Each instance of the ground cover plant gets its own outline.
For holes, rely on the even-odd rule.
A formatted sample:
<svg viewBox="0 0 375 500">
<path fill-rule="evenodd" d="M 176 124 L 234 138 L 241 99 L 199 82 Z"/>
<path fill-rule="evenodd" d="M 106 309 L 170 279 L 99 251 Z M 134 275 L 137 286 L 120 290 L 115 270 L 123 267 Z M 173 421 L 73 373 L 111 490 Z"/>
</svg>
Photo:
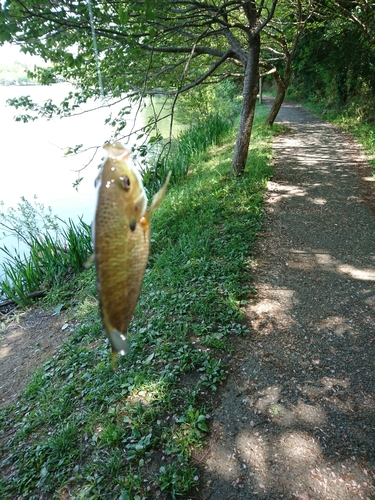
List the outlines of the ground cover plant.
<svg viewBox="0 0 375 500">
<path fill-rule="evenodd" d="M 233 127 L 233 122 L 230 117 L 219 113 L 215 113 L 200 121 L 179 134 L 178 140 L 172 141 L 170 149 L 167 149 L 166 153 L 160 157 L 153 167 L 143 171 L 143 180 L 145 187 L 149 194 L 157 192 L 162 186 L 169 171 L 172 171 L 171 185 L 177 183 L 184 179 L 187 174 L 192 161 L 197 162 L 202 154 L 212 145 L 220 144 L 223 137 L 227 136 L 229 132 Z"/>
<path fill-rule="evenodd" d="M 242 311 L 250 292 L 251 249 L 262 223 L 263 199 L 266 183 L 271 175 L 271 129 L 261 125 L 267 110 L 263 105 L 259 110 L 246 173 L 238 179 L 229 173 L 235 137 L 232 132 L 217 146 L 193 157 L 185 180 L 171 186 L 165 200 L 153 219 L 151 253 L 142 291 L 129 331 L 132 350 L 130 354 L 119 359 L 119 369 L 113 372 L 109 358 L 109 344 L 104 335 L 98 311 L 93 268 L 53 291 L 46 300 L 58 310 L 68 307 L 66 339 L 54 356 L 35 372 L 31 382 L 16 403 L 1 410 L 1 465 L 0 498 L 40 498 L 131 499 L 178 498 L 199 483 L 199 471 L 192 458 L 192 453 L 201 446 L 209 429 L 211 397 L 226 378 L 225 362 L 237 337 L 249 334 Z"/>
</svg>

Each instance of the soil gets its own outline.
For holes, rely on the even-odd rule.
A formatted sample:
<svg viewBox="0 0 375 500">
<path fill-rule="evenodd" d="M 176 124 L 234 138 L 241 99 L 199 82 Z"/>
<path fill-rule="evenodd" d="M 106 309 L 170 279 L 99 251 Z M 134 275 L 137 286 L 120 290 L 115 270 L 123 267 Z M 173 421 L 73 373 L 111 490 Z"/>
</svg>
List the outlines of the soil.
<svg viewBox="0 0 375 500">
<path fill-rule="evenodd" d="M 14 402 L 23 388 L 29 383 L 32 372 L 52 355 L 66 338 L 67 334 L 64 327 L 65 323 L 63 315 L 37 309 L 33 309 L 23 314 L 0 314 L 0 407 L 5 406 Z"/>
<path fill-rule="evenodd" d="M 201 470 L 199 488 L 192 496 L 203 500 L 257 499 L 342 500 L 375 500 L 375 216 L 375 183 L 368 165 L 359 147 L 350 137 L 331 125 L 314 118 L 297 105 L 285 102 L 277 120 L 290 126 L 290 131 L 275 139 L 274 179 L 269 182 L 264 231 L 260 233 L 254 255 L 253 283 L 258 292 L 249 303 L 247 313 L 252 335 L 239 342 L 228 365 L 228 383 L 216 397 L 211 432 L 206 448 L 195 458 Z M 66 336 L 63 316 L 35 309 L 7 324 L 0 334 L 0 406 L 13 402 L 27 383 L 31 371 L 54 353 Z"/>
</svg>

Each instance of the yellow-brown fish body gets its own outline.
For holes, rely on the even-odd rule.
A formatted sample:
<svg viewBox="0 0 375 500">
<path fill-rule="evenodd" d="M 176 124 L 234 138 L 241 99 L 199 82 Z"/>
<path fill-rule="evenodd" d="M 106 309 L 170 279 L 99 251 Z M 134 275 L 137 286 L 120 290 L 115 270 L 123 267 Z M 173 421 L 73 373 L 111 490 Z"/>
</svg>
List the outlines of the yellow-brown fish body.
<svg viewBox="0 0 375 500">
<path fill-rule="evenodd" d="M 109 156 L 101 168 L 100 179 L 101 183 L 99 189 L 94 232 L 94 247 L 99 297 L 103 324 L 112 345 L 112 360 L 114 364 L 117 353 L 125 354 L 131 349 L 125 335 L 139 297 L 149 253 L 150 239 L 150 219 L 152 214 L 160 204 L 165 194 L 170 175 L 161 189 L 154 197 L 149 211 L 147 211 L 147 199 L 140 174 L 131 166 L 129 152 L 118 143 L 105 146 Z"/>
</svg>

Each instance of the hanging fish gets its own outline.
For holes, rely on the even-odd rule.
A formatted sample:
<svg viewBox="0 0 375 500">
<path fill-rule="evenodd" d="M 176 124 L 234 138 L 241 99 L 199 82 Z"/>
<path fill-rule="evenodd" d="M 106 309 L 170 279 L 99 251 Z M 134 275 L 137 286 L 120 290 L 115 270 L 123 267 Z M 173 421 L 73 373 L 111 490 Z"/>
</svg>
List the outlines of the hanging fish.
<svg viewBox="0 0 375 500">
<path fill-rule="evenodd" d="M 161 203 L 165 195 L 171 173 L 170 171 L 163 186 L 154 196 L 149 210 L 147 212 L 147 198 L 139 172 L 132 166 L 129 153 L 119 142 L 104 146 L 109 155 L 102 167 L 99 177 L 100 184 L 94 226 L 94 247 L 98 290 L 103 324 L 112 346 L 111 360 L 114 367 L 117 354 L 124 354 L 130 351 L 130 345 L 126 337 L 126 332 L 140 294 L 144 274 L 149 254 L 150 240 L 150 220 L 153 213 Z"/>
</svg>

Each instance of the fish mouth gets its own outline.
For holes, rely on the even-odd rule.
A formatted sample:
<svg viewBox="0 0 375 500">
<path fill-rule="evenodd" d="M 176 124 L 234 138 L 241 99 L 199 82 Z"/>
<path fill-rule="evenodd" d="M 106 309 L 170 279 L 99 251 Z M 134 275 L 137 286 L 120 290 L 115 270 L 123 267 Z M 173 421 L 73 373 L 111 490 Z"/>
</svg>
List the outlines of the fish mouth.
<svg viewBox="0 0 375 500">
<path fill-rule="evenodd" d="M 136 226 L 136 220 L 131 220 L 129 226 L 131 231 L 133 232 L 135 230 Z"/>
</svg>

